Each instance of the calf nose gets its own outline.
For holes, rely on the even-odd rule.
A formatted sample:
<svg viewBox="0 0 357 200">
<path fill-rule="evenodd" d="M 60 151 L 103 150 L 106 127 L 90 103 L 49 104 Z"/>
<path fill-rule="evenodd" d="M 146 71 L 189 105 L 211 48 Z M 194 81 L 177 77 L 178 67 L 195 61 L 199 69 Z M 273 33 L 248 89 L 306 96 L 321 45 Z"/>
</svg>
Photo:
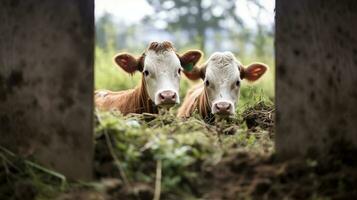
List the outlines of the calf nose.
<svg viewBox="0 0 357 200">
<path fill-rule="evenodd" d="M 215 108 L 217 109 L 217 114 L 229 114 L 230 112 L 231 104 L 227 102 L 219 102 L 215 104 Z"/>
<path fill-rule="evenodd" d="M 163 91 L 159 93 L 159 96 L 160 104 L 172 104 L 176 103 L 176 99 L 177 97 L 176 92 L 168 90 L 164 91 Z"/>
</svg>

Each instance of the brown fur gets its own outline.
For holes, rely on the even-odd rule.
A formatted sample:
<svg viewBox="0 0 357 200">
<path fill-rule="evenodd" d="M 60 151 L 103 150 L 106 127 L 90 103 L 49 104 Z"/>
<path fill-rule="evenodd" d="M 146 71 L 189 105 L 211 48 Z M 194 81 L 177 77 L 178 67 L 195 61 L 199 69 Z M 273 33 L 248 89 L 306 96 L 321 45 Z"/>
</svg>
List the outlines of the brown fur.
<svg viewBox="0 0 357 200">
<path fill-rule="evenodd" d="M 95 104 L 98 109 L 104 111 L 115 110 L 119 111 L 125 115 L 131 113 L 139 113 L 137 114 L 146 113 L 157 113 L 157 109 L 154 105 L 154 103 L 149 97 L 147 93 L 144 77 L 142 77 L 141 84 L 135 88 L 123 91 L 116 92 L 105 90 L 101 90 L 95 91 Z M 161 43 L 157 42 L 151 42 L 147 48 L 147 50 L 152 50 L 156 52 L 161 52 L 173 50 L 174 52 L 174 48 L 171 42 L 165 41 Z M 138 71 L 142 71 L 144 67 L 145 53 L 143 53 L 137 60 L 136 67 Z M 134 71 L 129 74 L 136 73 Z M 117 56 L 115 56 L 114 59 L 115 60 Z"/>
<path fill-rule="evenodd" d="M 181 118 L 186 118 L 191 117 L 193 113 L 196 109 L 203 119 L 207 122 L 211 122 L 214 120 L 214 116 L 211 112 L 211 104 L 208 98 L 206 89 L 203 84 L 201 84 L 189 90 L 183 102 L 178 111 L 177 116 Z M 249 81 L 253 82 L 260 78 L 264 74 L 268 68 L 265 64 L 256 62 L 251 64 L 247 67 L 239 66 L 240 78 Z M 191 80 L 196 80 L 200 79 L 204 80 L 206 72 L 207 62 L 202 66 L 193 68 L 193 70 L 186 72 L 184 72 L 186 76 Z"/>
<path fill-rule="evenodd" d="M 245 77 L 245 70 L 243 66 L 239 66 L 240 76 L 240 77 L 242 81 Z"/>
<path fill-rule="evenodd" d="M 117 110 L 121 112 L 125 115 L 129 113 L 158 113 L 153 101 L 149 97 L 147 93 L 145 80 L 143 76 L 142 78 L 141 85 L 133 89 L 122 91 L 117 92 L 107 91 L 95 91 L 95 103 L 97 108 L 101 110 Z M 175 50 L 171 42 L 165 41 L 160 43 L 158 42 L 151 42 L 148 46 L 145 52 L 137 59 L 129 53 L 123 53 L 117 54 L 114 58 L 114 62 L 125 71 L 130 74 L 134 74 L 137 70 L 138 71 L 142 72 L 144 68 L 144 64 L 146 55 L 145 53 L 149 50 L 153 50 L 157 53 L 168 51 L 175 51 Z M 180 60 L 182 66 L 190 62 L 196 64 L 202 55 L 202 53 L 196 50 L 197 51 L 190 51 L 182 56 L 177 55 Z"/>
<path fill-rule="evenodd" d="M 95 101 L 96 107 L 100 110 L 108 111 L 109 110 L 117 110 L 125 115 L 131 113 L 157 113 L 156 107 L 155 107 L 153 102 L 150 99 L 147 93 L 145 81 L 143 77 L 142 78 L 141 84 L 135 88 L 123 91 L 116 92 L 108 91 L 95 91 Z"/>
<path fill-rule="evenodd" d="M 149 45 L 148 50 L 152 50 L 156 52 L 157 54 L 158 52 L 171 51 L 169 50 L 175 51 L 175 50 L 171 42 L 165 41 L 161 43 L 157 42 L 151 42 Z"/>
<path fill-rule="evenodd" d="M 204 87 L 203 84 L 201 84 L 194 87 L 188 91 L 182 104 L 178 110 L 178 112 L 177 116 L 181 118 L 187 118 L 191 117 L 193 113 L 197 110 L 201 117 L 206 121 L 210 121 L 212 117 L 211 112 L 211 108 L 210 104 L 208 100 L 207 92 Z M 202 67 L 198 68 L 194 68 L 191 72 L 185 72 L 185 74 L 190 80 L 204 79 L 207 63 L 202 66 Z M 240 72 L 242 80 L 245 76 L 245 71 L 243 67 L 239 67 Z"/>
<path fill-rule="evenodd" d="M 189 90 L 183 102 L 178 111 L 178 112 L 177 116 L 181 118 L 187 118 L 191 117 L 193 113 L 197 110 L 201 117 L 206 120 L 210 120 L 211 116 L 211 108 L 209 104 L 207 93 L 203 85 L 201 84 Z"/>
</svg>

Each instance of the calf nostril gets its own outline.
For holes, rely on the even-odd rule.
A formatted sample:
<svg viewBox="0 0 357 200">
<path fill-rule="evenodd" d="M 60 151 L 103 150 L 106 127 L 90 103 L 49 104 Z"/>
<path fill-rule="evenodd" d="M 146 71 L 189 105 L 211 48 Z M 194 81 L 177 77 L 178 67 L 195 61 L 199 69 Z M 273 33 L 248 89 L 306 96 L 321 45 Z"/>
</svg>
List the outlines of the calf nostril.
<svg viewBox="0 0 357 200">
<path fill-rule="evenodd" d="M 165 96 L 161 93 L 159 93 L 159 96 L 161 100 L 164 100 L 165 98 Z"/>
<path fill-rule="evenodd" d="M 175 91 L 172 95 L 172 99 L 175 100 L 176 99 L 176 95 Z"/>
<path fill-rule="evenodd" d="M 230 109 L 231 105 L 231 104 L 228 103 L 226 106 L 226 110 Z"/>
<path fill-rule="evenodd" d="M 215 106 L 217 110 L 220 110 L 220 107 L 218 103 L 216 103 Z"/>
</svg>

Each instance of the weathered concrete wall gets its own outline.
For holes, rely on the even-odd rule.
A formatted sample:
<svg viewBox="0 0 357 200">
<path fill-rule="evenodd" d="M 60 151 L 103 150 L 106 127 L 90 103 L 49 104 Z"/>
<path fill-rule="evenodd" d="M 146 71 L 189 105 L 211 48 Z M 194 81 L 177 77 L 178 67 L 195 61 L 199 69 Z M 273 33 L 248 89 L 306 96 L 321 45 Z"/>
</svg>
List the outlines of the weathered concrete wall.
<svg viewBox="0 0 357 200">
<path fill-rule="evenodd" d="M 58 170 L 71 178 L 87 179 L 91 177 L 92 169 L 92 126 L 93 56 L 94 34 L 94 0 L 28 0 L 24 1 L 18 0 L 1 0 L 0 5 L 0 139 L 0 144 L 26 156 L 33 155 L 38 160 L 51 168 Z"/>
<path fill-rule="evenodd" d="M 277 113 L 276 142 L 277 153 L 284 157 L 299 155 L 321 155 L 333 149 L 343 148 L 342 144 L 357 147 L 357 14 L 357 1 L 353 0 L 338 1 L 334 0 L 300 0 L 296 1 L 276 0 L 276 61 L 277 65 L 276 96 Z"/>
</svg>

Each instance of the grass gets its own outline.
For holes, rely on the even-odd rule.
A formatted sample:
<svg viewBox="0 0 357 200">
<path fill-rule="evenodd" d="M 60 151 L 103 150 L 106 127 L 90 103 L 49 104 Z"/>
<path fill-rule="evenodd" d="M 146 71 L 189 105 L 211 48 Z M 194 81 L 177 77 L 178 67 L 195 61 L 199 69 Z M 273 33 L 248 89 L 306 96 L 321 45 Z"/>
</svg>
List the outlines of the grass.
<svg viewBox="0 0 357 200">
<path fill-rule="evenodd" d="M 0 185 L 0 190 L 11 190 L 2 194 L 6 200 L 17 195 L 18 188 L 24 187 L 39 200 L 52 199 L 72 191 L 93 190 L 99 192 L 107 191 L 105 185 L 101 180 L 105 178 L 112 178 L 117 180 L 122 184 L 116 189 L 119 193 L 109 194 L 120 199 L 130 199 L 134 198 L 145 199 L 142 195 L 146 193 L 150 195 L 154 193 L 158 171 L 163 172 L 160 181 L 161 199 L 175 199 L 183 197 L 186 199 L 195 198 L 193 186 L 201 181 L 201 171 L 216 165 L 229 154 L 242 151 L 253 152 L 260 154 L 269 154 L 274 151 L 271 131 L 257 127 L 248 131 L 243 119 L 236 119 L 230 122 L 221 121 L 213 125 L 204 124 L 198 115 L 187 120 L 181 120 L 176 118 L 174 109 L 158 115 L 133 115 L 123 116 L 119 113 L 96 113 L 95 138 L 96 145 L 95 156 L 95 171 L 96 181 L 91 183 L 67 182 L 64 176 L 32 162 L 19 158 L 15 155 L 2 149 L 0 153 L 3 163 L 0 168 L 10 168 L 10 172 L 5 175 L 5 185 Z M 8 170 L 0 170 L 1 174 Z M 21 193 L 20 198 L 25 198 Z M 123 197 L 121 194 L 128 195 Z"/>
<path fill-rule="evenodd" d="M 35 198 L 39 200 L 46 199 L 51 199 L 56 196 L 60 193 L 68 189 L 69 186 L 65 176 L 59 173 L 52 170 L 46 168 L 40 165 L 35 162 L 24 159 L 5 148 L 0 146 L 0 199 L 33 199 Z"/>
<path fill-rule="evenodd" d="M 95 57 L 95 88 L 98 89 L 104 89 L 102 88 L 113 90 L 120 90 L 132 88 L 138 84 L 141 76 L 137 73 L 131 76 L 115 65 L 113 61 L 113 58 L 116 53 L 114 50 L 104 50 L 96 46 Z"/>
<path fill-rule="evenodd" d="M 112 136 L 109 141 L 113 141 L 114 155 L 121 163 L 117 168 L 121 177 L 125 173 L 128 178 L 128 182 L 136 183 L 138 182 L 153 185 L 156 175 L 155 167 L 158 162 L 162 163 L 162 171 L 164 174 L 161 185 L 162 185 L 161 191 L 167 199 L 169 196 L 177 198 L 183 194 L 188 195 L 192 193 L 190 185 L 200 181 L 200 168 L 208 166 L 213 166 L 221 161 L 225 155 L 242 151 L 246 151 L 264 154 L 269 154 L 274 151 L 271 132 L 258 128 L 254 131 L 248 130 L 243 121 L 238 119 L 232 122 L 221 121 L 213 125 L 205 124 L 198 115 L 187 120 L 181 120 L 176 118 L 174 109 L 163 114 L 162 113 L 152 118 L 152 115 L 135 115 L 123 116 L 118 113 L 98 113 L 98 119 L 96 133 L 98 138 L 106 134 Z M 105 154 L 107 145 L 99 145 L 103 147 L 97 151 Z M 99 174 L 104 177 L 112 171 Z M 101 165 L 99 157 L 97 165 Z"/>
</svg>

